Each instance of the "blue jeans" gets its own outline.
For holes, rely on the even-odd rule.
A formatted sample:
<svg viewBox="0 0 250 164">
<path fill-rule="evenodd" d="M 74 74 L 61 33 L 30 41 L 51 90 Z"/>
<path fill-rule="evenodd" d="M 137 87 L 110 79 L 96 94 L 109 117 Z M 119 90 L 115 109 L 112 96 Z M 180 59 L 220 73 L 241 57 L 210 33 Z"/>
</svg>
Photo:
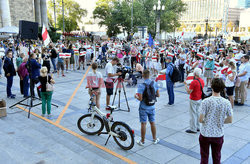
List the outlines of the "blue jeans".
<svg viewBox="0 0 250 164">
<path fill-rule="evenodd" d="M 169 96 L 169 100 L 168 104 L 170 105 L 174 104 L 174 83 L 172 81 L 168 81 L 166 82 L 168 95 Z"/>
<path fill-rule="evenodd" d="M 25 76 L 25 78 L 23 80 L 23 91 L 24 97 L 27 97 L 29 94 L 29 84 L 30 86 L 29 81 L 29 76 Z"/>
<path fill-rule="evenodd" d="M 145 59 L 141 59 L 141 64 L 144 68 L 145 70 L 146 68 L 146 64 Z"/>
<path fill-rule="evenodd" d="M 6 88 L 7 92 L 7 97 L 11 96 L 12 95 L 11 90 L 13 82 L 13 76 L 8 76 L 6 77 L 7 79 L 7 90 Z"/>
<path fill-rule="evenodd" d="M 56 66 L 56 58 L 51 58 L 52 66 L 53 64 L 54 71 L 57 71 Z"/>
<path fill-rule="evenodd" d="M 179 67 L 180 74 L 181 72 L 181 82 L 184 82 L 184 71 L 185 71 L 183 67 L 181 67 L 180 69 Z"/>
</svg>

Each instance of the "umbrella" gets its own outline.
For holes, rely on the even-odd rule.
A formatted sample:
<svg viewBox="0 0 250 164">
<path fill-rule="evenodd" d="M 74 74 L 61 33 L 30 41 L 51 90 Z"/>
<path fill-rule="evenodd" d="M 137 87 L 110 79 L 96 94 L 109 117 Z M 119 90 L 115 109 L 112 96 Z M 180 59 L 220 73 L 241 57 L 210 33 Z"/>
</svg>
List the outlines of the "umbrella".
<svg viewBox="0 0 250 164">
<path fill-rule="evenodd" d="M 19 28 L 15 26 L 5 26 L 7 27 L 0 28 L 0 33 L 4 33 L 17 34 L 19 33 Z"/>
</svg>

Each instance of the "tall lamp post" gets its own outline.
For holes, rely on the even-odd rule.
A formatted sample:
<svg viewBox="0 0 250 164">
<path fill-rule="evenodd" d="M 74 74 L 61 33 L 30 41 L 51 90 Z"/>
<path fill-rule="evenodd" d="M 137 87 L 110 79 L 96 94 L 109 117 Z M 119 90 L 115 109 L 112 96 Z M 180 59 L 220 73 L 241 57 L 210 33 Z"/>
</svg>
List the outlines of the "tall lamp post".
<svg viewBox="0 0 250 164">
<path fill-rule="evenodd" d="M 205 20 L 206 24 L 206 28 L 205 39 L 207 39 L 208 33 L 208 16 Z"/>
<path fill-rule="evenodd" d="M 161 1 L 159 0 L 158 1 L 157 5 L 155 5 L 153 6 L 153 10 L 155 11 L 157 16 L 156 21 L 156 37 L 159 42 L 161 42 L 160 27 L 160 21 L 161 11 L 164 11 L 165 10 L 165 6 L 163 5 L 161 5 Z"/>
<path fill-rule="evenodd" d="M 132 0 L 131 14 L 131 33 L 133 36 L 133 8 L 134 0 Z"/>
<path fill-rule="evenodd" d="M 65 26 L 64 13 L 64 1 L 62 0 L 62 9 L 63 23 L 63 33 L 65 33 Z"/>
<path fill-rule="evenodd" d="M 56 7 L 55 0 L 53 1 L 54 7 L 54 18 L 55 28 L 56 30 Z"/>
</svg>

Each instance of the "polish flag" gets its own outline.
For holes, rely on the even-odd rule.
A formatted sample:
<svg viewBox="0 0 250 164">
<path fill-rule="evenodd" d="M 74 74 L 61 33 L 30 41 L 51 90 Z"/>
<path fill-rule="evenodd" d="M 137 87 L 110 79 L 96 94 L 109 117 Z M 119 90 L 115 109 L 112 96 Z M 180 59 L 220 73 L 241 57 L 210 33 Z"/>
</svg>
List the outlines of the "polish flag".
<svg viewBox="0 0 250 164">
<path fill-rule="evenodd" d="M 42 34 L 43 41 L 45 46 L 46 46 L 50 43 L 51 39 L 50 38 L 46 27 L 44 26 L 46 25 L 43 25 Z"/>
</svg>

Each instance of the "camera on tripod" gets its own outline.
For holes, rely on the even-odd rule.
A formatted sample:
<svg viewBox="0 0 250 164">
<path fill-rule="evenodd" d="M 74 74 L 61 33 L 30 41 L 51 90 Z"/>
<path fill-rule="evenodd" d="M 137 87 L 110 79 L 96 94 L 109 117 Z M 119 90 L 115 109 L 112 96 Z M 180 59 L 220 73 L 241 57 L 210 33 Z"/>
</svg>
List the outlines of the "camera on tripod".
<svg viewBox="0 0 250 164">
<path fill-rule="evenodd" d="M 126 78 L 126 74 L 129 73 L 133 72 L 132 71 L 132 70 L 126 67 L 118 67 L 116 73 L 122 72 L 121 73 L 121 74 L 118 78 L 126 79 L 124 78 Z"/>
</svg>

